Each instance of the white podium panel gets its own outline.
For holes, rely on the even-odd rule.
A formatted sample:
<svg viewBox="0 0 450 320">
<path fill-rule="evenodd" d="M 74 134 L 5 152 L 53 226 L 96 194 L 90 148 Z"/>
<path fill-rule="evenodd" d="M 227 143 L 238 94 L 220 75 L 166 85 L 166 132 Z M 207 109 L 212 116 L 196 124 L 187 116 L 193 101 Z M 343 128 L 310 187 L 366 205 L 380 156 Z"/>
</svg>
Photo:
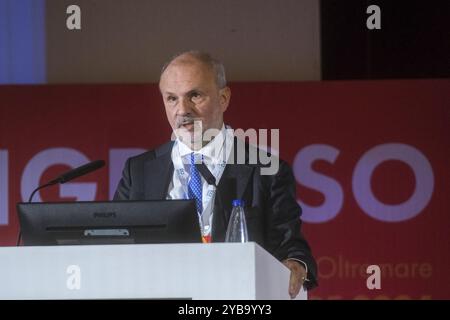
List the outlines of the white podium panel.
<svg viewBox="0 0 450 320">
<path fill-rule="evenodd" d="M 177 298 L 200 299 L 288 299 L 289 270 L 271 255 L 255 243 L 215 243 L 211 244 L 108 245 L 23 247 L 0 247 L 0 299 L 170 299 Z M 302 290 L 296 299 L 307 299 L 306 291 Z"/>
</svg>

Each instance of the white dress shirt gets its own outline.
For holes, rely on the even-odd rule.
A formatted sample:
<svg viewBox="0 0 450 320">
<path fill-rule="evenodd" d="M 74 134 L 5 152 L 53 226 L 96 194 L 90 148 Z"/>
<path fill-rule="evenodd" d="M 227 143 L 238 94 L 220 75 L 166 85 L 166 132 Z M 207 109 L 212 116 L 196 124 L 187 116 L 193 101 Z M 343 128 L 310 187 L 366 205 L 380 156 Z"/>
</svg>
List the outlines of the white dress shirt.
<svg viewBox="0 0 450 320">
<path fill-rule="evenodd" d="M 190 157 L 191 153 L 203 155 L 203 162 L 215 177 L 216 181 L 216 185 L 218 185 L 223 171 L 218 168 L 219 164 L 228 161 L 232 148 L 234 140 L 232 131 L 226 129 L 225 125 L 222 125 L 221 133 L 216 136 L 206 145 L 199 150 L 195 151 L 181 141 L 177 139 L 173 145 L 171 157 L 175 168 L 175 157 L 181 157 L 182 162 L 186 173 L 190 173 Z M 203 236 L 211 233 L 214 203 L 214 196 L 209 198 L 205 195 L 212 189 L 214 190 L 201 175 L 202 183 L 202 203 L 203 211 L 199 221 L 202 228 Z M 187 189 L 187 185 L 184 185 L 179 176 L 174 172 L 168 191 L 167 199 L 188 199 Z"/>
</svg>

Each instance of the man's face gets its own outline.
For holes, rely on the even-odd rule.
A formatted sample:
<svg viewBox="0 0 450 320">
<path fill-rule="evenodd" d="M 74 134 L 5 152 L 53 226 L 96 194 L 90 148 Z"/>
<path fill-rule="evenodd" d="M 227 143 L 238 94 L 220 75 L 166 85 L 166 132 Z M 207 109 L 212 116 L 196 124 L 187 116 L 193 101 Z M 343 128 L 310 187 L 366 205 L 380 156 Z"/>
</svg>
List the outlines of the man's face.
<svg viewBox="0 0 450 320">
<path fill-rule="evenodd" d="M 170 64 L 161 76 L 159 86 L 163 99 L 168 120 L 175 133 L 179 136 L 188 134 L 192 141 L 197 140 L 194 136 L 194 121 L 201 121 L 202 129 L 202 133 L 209 129 L 221 129 L 223 122 L 223 114 L 228 106 L 230 98 L 230 90 L 228 87 L 221 89 L 218 88 L 213 71 L 209 69 L 206 65 L 192 58 L 185 58 L 182 60 L 177 59 Z"/>
</svg>

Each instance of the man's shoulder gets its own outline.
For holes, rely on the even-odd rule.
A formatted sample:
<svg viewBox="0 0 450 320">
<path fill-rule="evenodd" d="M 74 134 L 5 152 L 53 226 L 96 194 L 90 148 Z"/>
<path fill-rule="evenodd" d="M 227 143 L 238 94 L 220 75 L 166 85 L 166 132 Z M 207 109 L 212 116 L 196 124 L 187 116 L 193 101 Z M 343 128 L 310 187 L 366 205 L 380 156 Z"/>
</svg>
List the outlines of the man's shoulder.
<svg viewBox="0 0 450 320">
<path fill-rule="evenodd" d="M 243 165 L 257 169 L 256 172 L 260 175 L 265 176 L 265 178 L 271 179 L 278 175 L 283 175 L 290 172 L 292 170 L 289 164 L 278 156 L 278 152 L 271 152 L 270 148 L 258 146 L 235 138 L 234 145 L 235 147 L 233 151 L 233 164 L 239 165 Z"/>
<path fill-rule="evenodd" d="M 279 157 L 278 152 L 273 152 L 267 147 L 263 147 L 248 143 L 236 138 L 234 142 L 235 147 L 233 151 L 235 161 L 240 161 L 244 160 L 244 164 L 250 165 L 258 167 L 265 167 L 270 165 L 269 161 L 276 161 L 283 165 L 287 165 L 289 166 L 287 162 Z M 239 156 L 239 152 L 244 152 L 244 156 L 240 155 Z"/>
</svg>

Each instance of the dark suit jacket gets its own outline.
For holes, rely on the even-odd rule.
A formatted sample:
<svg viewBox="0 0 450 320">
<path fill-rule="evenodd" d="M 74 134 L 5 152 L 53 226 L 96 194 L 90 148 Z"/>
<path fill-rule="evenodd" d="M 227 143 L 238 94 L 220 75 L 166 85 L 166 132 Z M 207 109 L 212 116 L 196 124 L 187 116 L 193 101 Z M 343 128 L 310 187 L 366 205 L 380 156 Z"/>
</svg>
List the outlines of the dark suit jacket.
<svg viewBox="0 0 450 320">
<path fill-rule="evenodd" d="M 231 212 L 233 199 L 244 199 L 246 206 L 246 217 L 249 239 L 256 242 L 281 261 L 287 258 L 296 258 L 306 263 L 308 267 L 308 280 L 304 285 L 309 289 L 317 285 L 316 277 L 317 267 L 309 246 L 301 233 L 301 209 L 296 200 L 296 184 L 291 170 L 287 163 L 280 160 L 278 172 L 274 175 L 261 175 L 261 164 L 248 164 L 248 146 L 246 152 L 246 164 L 228 164 L 218 184 L 214 208 L 212 236 L 212 242 L 223 242 L 225 237 L 226 229 Z M 166 199 L 168 188 L 173 176 L 173 164 L 171 159 L 172 141 L 158 148 L 128 159 L 125 165 L 122 178 L 115 193 L 114 200 L 157 200 Z"/>
</svg>

